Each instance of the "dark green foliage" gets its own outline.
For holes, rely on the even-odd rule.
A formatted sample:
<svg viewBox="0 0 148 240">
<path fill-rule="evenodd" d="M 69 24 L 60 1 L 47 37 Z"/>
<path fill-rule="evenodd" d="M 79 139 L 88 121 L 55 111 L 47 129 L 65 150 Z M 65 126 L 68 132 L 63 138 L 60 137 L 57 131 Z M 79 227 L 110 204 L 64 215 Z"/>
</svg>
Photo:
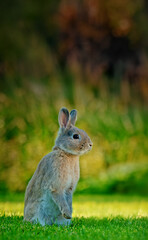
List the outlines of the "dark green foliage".
<svg viewBox="0 0 148 240">
<path fill-rule="evenodd" d="M 36 1 L 5 0 L 0 2 L 0 109 L 0 190 L 4 192 L 11 191 L 24 192 L 26 185 L 34 172 L 40 159 L 51 150 L 58 130 L 58 123 L 57 118 L 59 109 L 64 106 L 70 109 L 76 108 L 78 112 L 78 119 L 77 126 L 87 131 L 94 144 L 92 152 L 81 158 L 81 180 L 78 186 L 77 192 L 110 193 L 114 192 L 148 194 L 148 168 L 147 164 L 148 154 L 148 126 L 147 122 L 148 116 L 147 106 L 148 96 L 147 90 L 148 82 L 147 60 L 148 46 L 148 29 L 146 24 L 148 17 L 148 5 L 146 0 L 127 0 L 123 1 L 107 0 L 58 1 L 50 0 Z"/>
<path fill-rule="evenodd" d="M 88 154 L 83 156 L 80 161 L 81 167 L 81 180 L 77 187 L 78 192 L 97 192 L 101 193 L 114 192 L 126 193 L 126 192 L 143 194 L 147 194 L 147 189 L 148 167 L 147 163 L 148 147 L 148 129 L 147 120 L 148 114 L 145 107 L 124 105 L 120 99 L 117 100 L 110 96 L 103 99 L 101 96 L 97 98 L 93 95 L 91 90 L 84 85 L 80 86 L 74 81 L 70 87 L 67 83 L 67 79 L 72 76 L 66 73 L 66 79 L 61 82 L 56 80 L 51 84 L 49 80 L 45 83 L 32 81 L 31 83 L 22 81 L 20 87 L 9 84 L 9 92 L 0 92 L 0 143 L 1 147 L 0 162 L 0 189 L 4 191 L 24 191 L 27 184 L 42 157 L 51 150 L 58 130 L 58 112 L 61 107 L 65 106 L 71 109 L 76 108 L 78 111 L 78 120 L 76 124 L 79 128 L 84 129 L 90 136 L 94 144 L 92 151 Z"/>
<path fill-rule="evenodd" d="M 82 179 L 79 183 L 78 187 L 77 188 L 77 193 L 81 193 L 85 194 L 92 193 L 90 194 L 103 193 L 114 193 L 114 192 L 130 194 L 134 194 L 138 193 L 142 195 L 147 195 L 148 193 L 148 164 L 120 164 L 111 167 L 107 170 L 101 173 L 98 178 L 89 178 L 84 180 Z"/>
<path fill-rule="evenodd" d="M 33 77 L 31 78 L 46 80 L 47 77 L 51 77 L 53 73 L 60 70 L 63 75 L 65 70 L 72 71 L 74 77 L 86 83 L 89 83 L 96 96 L 98 95 L 98 88 L 100 92 L 107 83 L 107 89 L 115 94 L 122 94 L 127 98 L 126 102 L 130 102 L 128 87 L 130 85 L 133 92 L 142 100 L 147 101 L 147 94 L 145 88 L 147 85 L 147 58 L 148 46 L 147 41 L 148 31 L 145 23 L 148 20 L 147 13 L 148 6 L 146 0 L 142 1 L 138 0 L 128 0 L 121 2 L 110 0 L 107 3 L 102 0 L 96 0 L 92 1 L 86 0 L 78 1 L 74 0 L 70 1 L 61 1 L 45 0 L 43 4 L 41 1 L 22 1 L 14 0 L 13 3 L 9 0 L 0 3 L 0 50 L 1 54 L 0 61 L 0 75 L 3 89 L 9 86 L 8 82 L 18 81 L 20 77 L 26 78 Z M 70 99 L 70 103 L 73 103 L 73 98 L 65 88 L 66 93 Z M 69 83 L 69 78 L 65 81 Z"/>
</svg>

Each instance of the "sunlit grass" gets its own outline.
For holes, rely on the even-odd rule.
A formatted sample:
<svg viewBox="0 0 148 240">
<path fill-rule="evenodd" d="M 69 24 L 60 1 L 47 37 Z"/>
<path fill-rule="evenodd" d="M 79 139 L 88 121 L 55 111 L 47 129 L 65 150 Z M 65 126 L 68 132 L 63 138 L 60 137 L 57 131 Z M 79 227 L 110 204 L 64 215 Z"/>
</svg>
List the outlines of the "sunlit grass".
<svg viewBox="0 0 148 240">
<path fill-rule="evenodd" d="M 74 197 L 73 208 L 73 217 L 79 217 L 77 218 L 83 217 L 87 218 L 88 217 L 96 217 L 101 219 L 102 218 L 106 217 L 110 218 L 118 216 L 125 217 L 125 218 L 130 217 L 144 217 L 148 216 L 148 199 L 144 198 L 144 199 L 139 197 L 139 198 L 134 197 L 116 196 L 117 197 L 111 196 L 112 197 L 107 196 L 85 195 L 87 196 L 84 195 L 80 196 L 76 196 Z M 23 202 L 12 202 L 8 200 L 9 201 L 6 201 L 0 202 L 0 215 L 12 216 L 16 215 L 17 216 L 23 216 L 23 212 L 24 204 Z"/>
<path fill-rule="evenodd" d="M 85 239 L 92 240 L 96 239 L 107 240 L 125 240 L 146 240 L 148 237 L 148 201 L 147 197 L 129 196 L 115 195 L 107 196 L 87 195 L 83 195 L 79 196 L 77 194 L 74 198 L 73 207 L 74 211 L 73 216 L 72 225 L 69 227 L 45 226 L 43 227 L 38 224 L 33 225 L 33 224 L 27 222 L 23 222 L 23 201 L 18 201 L 18 196 L 14 197 L 13 201 L 12 196 L 6 200 L 4 196 L 0 197 L 0 239 L 19 239 L 23 240 L 32 239 L 51 239 L 56 240 L 63 239 L 61 240 L 70 239 Z M 23 200 L 23 195 L 19 198 Z"/>
</svg>

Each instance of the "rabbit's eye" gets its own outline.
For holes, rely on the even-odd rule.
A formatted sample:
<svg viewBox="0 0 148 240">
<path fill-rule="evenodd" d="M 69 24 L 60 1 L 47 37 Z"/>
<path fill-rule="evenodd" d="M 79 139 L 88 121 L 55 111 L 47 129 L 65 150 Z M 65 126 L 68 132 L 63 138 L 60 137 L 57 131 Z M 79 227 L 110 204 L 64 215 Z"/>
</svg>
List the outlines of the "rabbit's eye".
<svg viewBox="0 0 148 240">
<path fill-rule="evenodd" d="M 73 137 L 73 139 L 79 139 L 79 135 L 78 134 L 74 134 Z"/>
</svg>

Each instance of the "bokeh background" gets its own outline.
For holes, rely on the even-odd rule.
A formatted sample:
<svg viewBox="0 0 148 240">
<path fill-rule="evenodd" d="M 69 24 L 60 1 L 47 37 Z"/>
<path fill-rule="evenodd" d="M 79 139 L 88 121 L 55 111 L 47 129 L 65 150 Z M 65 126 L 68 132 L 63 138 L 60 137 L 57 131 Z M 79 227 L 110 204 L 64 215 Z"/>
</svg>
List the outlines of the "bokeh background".
<svg viewBox="0 0 148 240">
<path fill-rule="evenodd" d="M 148 87 L 148 0 L 80 0 L 49 0 L 38 1 L 28 0 L 24 1 L 16 0 L 6 0 L 0 2 L 0 189 L 1 193 L 10 192 L 24 192 L 27 184 L 42 157 L 52 149 L 58 130 L 58 112 L 63 105 L 70 110 L 74 108 L 78 109 L 78 117 L 77 126 L 85 130 L 90 136 L 94 144 L 93 150 L 88 154 L 83 156 L 80 161 L 81 169 L 81 178 L 77 188 L 77 193 L 107 193 L 148 194 Z"/>
</svg>

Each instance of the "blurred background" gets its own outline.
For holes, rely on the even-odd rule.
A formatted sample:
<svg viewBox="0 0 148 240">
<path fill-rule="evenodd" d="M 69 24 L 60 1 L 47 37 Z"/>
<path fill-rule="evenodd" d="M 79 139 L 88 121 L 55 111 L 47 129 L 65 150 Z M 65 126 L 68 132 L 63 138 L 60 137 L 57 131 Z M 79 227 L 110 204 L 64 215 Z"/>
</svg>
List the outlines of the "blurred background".
<svg viewBox="0 0 148 240">
<path fill-rule="evenodd" d="M 148 58 L 148 1 L 144 0 L 80 0 L 55 0 L 32 1 L 6 0 L 0 2 L 0 189 L 1 193 L 12 192 L 24 192 L 29 180 L 33 174 L 41 158 L 51 150 L 58 132 L 58 112 L 63 105 L 70 110 L 74 108 L 78 109 L 78 116 L 77 127 L 84 129 L 90 136 L 94 144 L 93 149 L 89 154 L 83 156 L 80 161 L 81 171 L 81 178 L 77 188 L 77 193 L 106 193 L 120 193 L 148 195 Z"/>
</svg>

